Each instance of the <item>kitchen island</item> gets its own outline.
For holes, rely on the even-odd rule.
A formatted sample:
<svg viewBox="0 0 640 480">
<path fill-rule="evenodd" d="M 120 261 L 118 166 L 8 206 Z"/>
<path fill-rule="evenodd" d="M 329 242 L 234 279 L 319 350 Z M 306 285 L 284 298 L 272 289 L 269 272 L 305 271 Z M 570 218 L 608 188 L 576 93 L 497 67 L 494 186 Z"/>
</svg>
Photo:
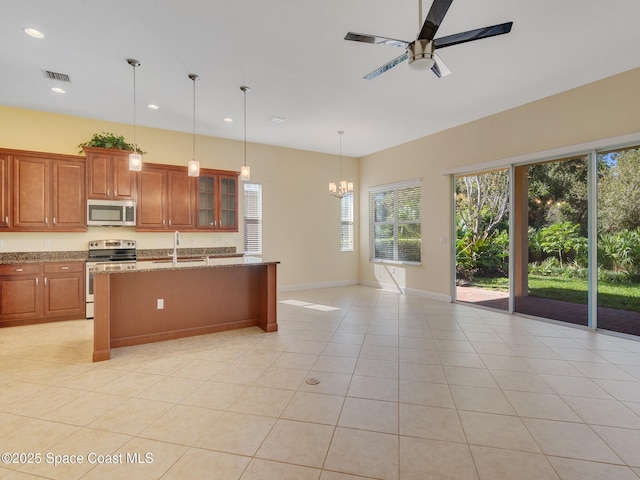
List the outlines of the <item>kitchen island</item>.
<svg viewBox="0 0 640 480">
<path fill-rule="evenodd" d="M 277 293 L 276 276 L 277 262 L 268 262 L 256 257 L 237 257 L 217 258 L 209 257 L 198 259 L 180 259 L 176 262 L 166 260 L 137 262 L 134 268 L 124 270 L 110 271 L 108 266 L 96 267 L 94 271 L 94 362 L 110 359 L 110 349 L 248 327 L 257 326 L 266 332 L 277 332 L 276 297 Z"/>
</svg>

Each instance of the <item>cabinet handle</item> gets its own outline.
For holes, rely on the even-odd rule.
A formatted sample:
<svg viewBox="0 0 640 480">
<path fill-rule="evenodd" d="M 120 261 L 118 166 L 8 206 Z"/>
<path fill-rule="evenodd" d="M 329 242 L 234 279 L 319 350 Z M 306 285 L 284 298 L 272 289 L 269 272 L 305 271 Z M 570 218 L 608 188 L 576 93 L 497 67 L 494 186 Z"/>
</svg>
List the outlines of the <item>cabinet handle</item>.
<svg viewBox="0 0 640 480">
<path fill-rule="evenodd" d="M 63 266 L 62 265 L 61 270 L 69 270 L 69 266 Z"/>
<path fill-rule="evenodd" d="M 22 272 L 23 270 L 23 268 L 16 268 L 15 271 L 18 272 Z"/>
<path fill-rule="evenodd" d="M 107 194 L 108 198 L 110 195 L 110 191 L 111 190 L 107 189 Z"/>
<path fill-rule="evenodd" d="M 37 276 L 35 279 L 36 286 L 38 286 L 39 282 L 39 280 Z"/>
<path fill-rule="evenodd" d="M 48 217 L 45 217 L 45 224 L 48 225 Z"/>
<path fill-rule="evenodd" d="M 9 218 L 7 215 L 5 218 L 5 223 L 9 224 L 7 223 L 9 223 Z"/>
<path fill-rule="evenodd" d="M 47 283 L 47 277 L 44 277 L 44 284 L 46 287 Z"/>
<path fill-rule="evenodd" d="M 53 223 L 55 226 L 57 222 L 56 221 L 56 217 L 53 217 Z"/>
<path fill-rule="evenodd" d="M 165 226 L 165 222 L 164 218 L 162 222 L 163 226 Z"/>
<path fill-rule="evenodd" d="M 169 226 L 172 226 L 172 222 L 170 218 L 169 221 Z"/>
</svg>

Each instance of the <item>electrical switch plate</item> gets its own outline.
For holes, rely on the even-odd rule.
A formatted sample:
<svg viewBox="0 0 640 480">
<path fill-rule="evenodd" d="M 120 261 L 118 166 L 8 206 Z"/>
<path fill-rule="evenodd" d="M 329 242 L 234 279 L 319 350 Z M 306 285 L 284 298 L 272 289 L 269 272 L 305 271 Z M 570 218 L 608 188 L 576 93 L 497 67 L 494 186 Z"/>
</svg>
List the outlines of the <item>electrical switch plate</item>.
<svg viewBox="0 0 640 480">
<path fill-rule="evenodd" d="M 164 299 L 157 299 L 157 309 L 163 309 L 164 307 Z"/>
</svg>

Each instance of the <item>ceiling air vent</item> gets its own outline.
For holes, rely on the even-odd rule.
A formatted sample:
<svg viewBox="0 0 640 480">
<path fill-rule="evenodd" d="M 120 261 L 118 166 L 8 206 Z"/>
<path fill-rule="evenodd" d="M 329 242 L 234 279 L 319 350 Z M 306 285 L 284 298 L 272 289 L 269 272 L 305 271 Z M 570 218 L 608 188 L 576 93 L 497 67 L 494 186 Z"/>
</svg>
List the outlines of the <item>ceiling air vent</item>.
<svg viewBox="0 0 640 480">
<path fill-rule="evenodd" d="M 272 115 L 267 118 L 267 122 L 279 124 L 283 123 L 287 120 L 285 118 L 274 115 Z"/>
<path fill-rule="evenodd" d="M 48 78 L 53 80 L 70 83 L 70 79 L 69 75 L 61 73 L 54 72 L 46 70 L 43 70 L 44 75 Z"/>
</svg>

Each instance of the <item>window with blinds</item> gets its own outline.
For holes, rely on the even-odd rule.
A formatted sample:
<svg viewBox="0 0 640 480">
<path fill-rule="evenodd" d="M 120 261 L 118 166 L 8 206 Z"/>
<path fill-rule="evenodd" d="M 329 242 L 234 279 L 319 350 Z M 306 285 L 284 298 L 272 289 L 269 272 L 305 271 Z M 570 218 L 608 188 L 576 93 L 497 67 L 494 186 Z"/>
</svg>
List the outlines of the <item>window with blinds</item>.
<svg viewBox="0 0 640 480">
<path fill-rule="evenodd" d="M 341 251 L 354 251 L 354 210 L 353 206 L 354 200 L 352 192 L 343 196 L 340 200 L 341 229 L 340 232 L 340 247 Z"/>
<path fill-rule="evenodd" d="M 244 252 L 247 254 L 262 254 L 262 190 L 260 184 L 248 183 L 244 183 L 243 207 L 244 215 Z"/>
<path fill-rule="evenodd" d="M 391 261 L 416 264 L 421 263 L 421 188 L 419 179 L 405 182 L 374 187 L 369 189 L 370 217 L 370 258 L 374 261 Z"/>
</svg>

